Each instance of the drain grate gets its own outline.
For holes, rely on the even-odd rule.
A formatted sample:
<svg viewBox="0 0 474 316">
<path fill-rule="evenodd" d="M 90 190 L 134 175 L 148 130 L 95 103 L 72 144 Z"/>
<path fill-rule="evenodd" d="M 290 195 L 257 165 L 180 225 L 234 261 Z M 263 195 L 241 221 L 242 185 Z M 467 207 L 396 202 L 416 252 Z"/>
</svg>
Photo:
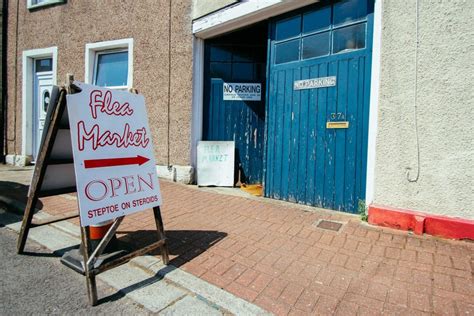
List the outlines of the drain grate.
<svg viewBox="0 0 474 316">
<path fill-rule="evenodd" d="M 317 225 L 318 228 L 334 231 L 338 232 L 343 225 L 342 223 L 326 220 L 321 220 Z"/>
</svg>

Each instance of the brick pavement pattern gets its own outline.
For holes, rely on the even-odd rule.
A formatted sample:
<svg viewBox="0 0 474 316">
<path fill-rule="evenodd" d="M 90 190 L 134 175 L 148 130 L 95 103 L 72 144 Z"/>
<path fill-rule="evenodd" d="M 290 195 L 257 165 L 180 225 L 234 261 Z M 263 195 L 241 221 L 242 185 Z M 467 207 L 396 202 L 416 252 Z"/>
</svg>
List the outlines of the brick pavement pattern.
<svg viewBox="0 0 474 316">
<path fill-rule="evenodd" d="M 251 199 L 208 192 L 193 187 L 161 181 L 164 204 L 162 210 L 165 228 L 169 242 L 172 264 L 267 310 L 278 315 L 375 315 L 379 314 L 400 315 L 474 315 L 474 243 L 444 240 L 428 236 L 416 236 L 403 232 L 369 226 L 354 216 L 315 209 L 309 210 L 297 205 L 264 199 Z M 155 227 L 151 211 L 143 211 L 126 217 L 119 229 L 122 240 L 132 242 L 139 246 L 157 239 L 153 231 Z M 76 209 L 76 201 L 69 196 L 42 198 L 45 210 L 49 213 L 65 212 Z M 320 219 L 330 219 L 346 223 L 338 233 L 318 228 L 313 224 Z"/>
</svg>

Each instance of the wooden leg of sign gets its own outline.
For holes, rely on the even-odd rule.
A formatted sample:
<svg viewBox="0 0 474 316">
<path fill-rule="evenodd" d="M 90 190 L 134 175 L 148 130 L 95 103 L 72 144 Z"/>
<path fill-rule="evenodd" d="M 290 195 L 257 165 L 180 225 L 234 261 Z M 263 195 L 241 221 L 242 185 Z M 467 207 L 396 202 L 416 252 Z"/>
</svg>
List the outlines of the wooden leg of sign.
<svg viewBox="0 0 474 316">
<path fill-rule="evenodd" d="M 164 228 L 162 219 L 161 214 L 160 207 L 154 207 L 153 209 L 156 226 L 157 227 L 159 240 L 163 240 L 164 241 L 163 245 L 160 246 L 160 250 L 163 263 L 168 266 L 169 260 L 169 252 L 164 231 Z"/>
<path fill-rule="evenodd" d="M 95 275 L 91 274 L 90 274 L 86 276 L 86 280 L 88 296 L 89 302 L 91 306 L 96 306 L 98 301 L 98 296 L 97 291 L 96 280 Z"/>
<path fill-rule="evenodd" d="M 81 227 L 81 237 L 84 262 L 84 269 L 85 271 L 87 288 L 89 303 L 93 306 L 97 305 L 98 298 L 96 282 L 95 276 L 94 272 L 90 270 L 87 264 L 89 257 L 91 253 L 91 248 L 89 243 L 90 237 L 90 232 L 89 227 Z"/>
<path fill-rule="evenodd" d="M 23 219 L 19 237 L 17 245 L 17 253 L 21 255 L 24 251 L 25 246 L 28 235 L 29 230 L 31 226 L 32 218 L 33 220 L 34 211 L 38 198 L 34 193 L 31 197 L 29 194 L 28 198 Z"/>
<path fill-rule="evenodd" d="M 59 127 L 59 123 L 65 106 L 65 93 L 61 89 L 57 103 L 51 104 L 52 108 L 51 116 L 48 118 L 51 120 L 45 132 L 42 146 L 37 158 L 34 171 L 29 190 L 27 203 L 22 223 L 20 234 L 17 245 L 17 251 L 19 254 L 24 252 L 24 249 L 28 235 L 29 230 L 31 227 L 32 220 L 41 189 L 48 162 L 50 158 L 55 138 Z"/>
</svg>

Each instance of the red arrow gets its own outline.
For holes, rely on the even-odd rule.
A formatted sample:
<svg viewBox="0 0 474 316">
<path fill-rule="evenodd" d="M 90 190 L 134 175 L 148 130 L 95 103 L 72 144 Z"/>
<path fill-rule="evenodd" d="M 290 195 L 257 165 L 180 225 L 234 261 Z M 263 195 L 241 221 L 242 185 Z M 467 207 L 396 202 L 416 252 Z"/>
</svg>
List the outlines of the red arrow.
<svg viewBox="0 0 474 316">
<path fill-rule="evenodd" d="M 93 168 L 98 168 L 115 166 L 130 165 L 135 165 L 133 164 L 141 165 L 145 163 L 151 159 L 138 155 L 135 157 L 113 158 L 102 159 L 84 160 L 84 165 L 86 169 Z"/>
</svg>

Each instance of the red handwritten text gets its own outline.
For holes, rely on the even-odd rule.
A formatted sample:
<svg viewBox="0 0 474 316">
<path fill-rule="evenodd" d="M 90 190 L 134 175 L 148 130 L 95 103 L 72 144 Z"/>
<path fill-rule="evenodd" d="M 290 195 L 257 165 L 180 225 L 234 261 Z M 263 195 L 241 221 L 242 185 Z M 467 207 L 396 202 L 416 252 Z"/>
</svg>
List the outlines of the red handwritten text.
<svg viewBox="0 0 474 316">
<path fill-rule="evenodd" d="M 112 198 L 117 196 L 121 196 L 133 194 L 137 192 L 144 192 L 148 190 L 153 190 L 155 185 L 154 182 L 153 173 L 148 173 L 145 175 L 129 175 L 116 178 L 103 179 L 90 181 L 85 187 L 84 192 L 87 198 L 92 201 L 100 201 L 108 197 Z"/>
<path fill-rule="evenodd" d="M 98 147 L 113 146 L 125 148 L 132 146 L 146 148 L 150 140 L 150 139 L 146 134 L 146 130 L 144 127 L 136 130 L 135 132 L 130 131 L 130 125 L 126 122 L 123 133 L 118 133 L 110 131 L 101 132 L 98 124 L 93 125 L 90 131 L 86 129 L 84 121 L 79 121 L 77 125 L 78 129 L 78 147 L 80 151 L 83 151 L 85 146 L 85 142 L 89 141 L 93 150 L 96 150 Z"/>
<path fill-rule="evenodd" d="M 128 102 L 121 104 L 118 101 L 112 102 L 112 95 L 111 91 L 106 91 L 104 96 L 102 98 L 102 91 L 98 90 L 93 90 L 90 95 L 90 101 L 89 105 L 91 110 L 92 117 L 95 119 L 97 118 L 97 108 L 99 108 L 100 112 L 105 113 L 109 115 L 124 116 L 131 116 L 133 113 L 133 109 L 131 109 Z"/>
</svg>

